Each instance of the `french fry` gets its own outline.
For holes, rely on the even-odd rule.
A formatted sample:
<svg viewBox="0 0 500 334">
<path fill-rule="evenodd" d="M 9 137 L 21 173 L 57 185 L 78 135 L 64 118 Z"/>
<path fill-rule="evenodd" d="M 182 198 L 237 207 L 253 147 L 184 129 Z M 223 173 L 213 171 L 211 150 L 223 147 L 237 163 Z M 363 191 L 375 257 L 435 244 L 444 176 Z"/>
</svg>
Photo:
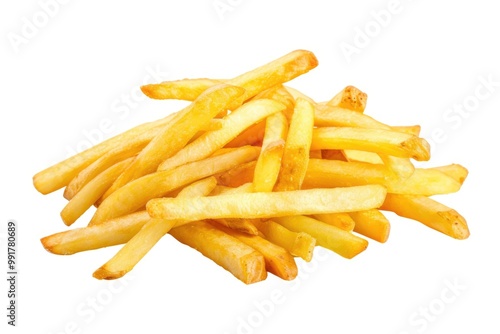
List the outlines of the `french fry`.
<svg viewBox="0 0 500 334">
<path fill-rule="evenodd" d="M 61 232 L 42 238 L 41 241 L 45 249 L 52 253 L 60 255 L 68 255 L 84 251 L 97 249 L 105 247 L 123 244 L 129 241 L 151 218 L 146 211 L 140 211 L 109 220 L 105 224 L 83 227 Z"/>
<path fill-rule="evenodd" d="M 229 218 L 267 218 L 302 214 L 306 215 L 333 212 L 348 212 L 366 210 L 379 207 L 383 202 L 386 191 L 384 187 L 376 185 L 343 188 L 300 190 L 281 192 L 242 193 L 225 196 L 199 197 L 190 199 L 170 198 L 154 198 L 147 203 L 147 209 L 150 215 L 155 218 L 172 219 L 183 219 L 187 221 L 193 221 L 206 219 Z"/>
<path fill-rule="evenodd" d="M 233 139 L 228 142 L 225 146 L 227 148 L 234 148 L 247 145 L 257 146 L 261 146 L 263 139 L 265 131 L 265 120 L 262 120 L 252 125 L 240 133 Z"/>
<path fill-rule="evenodd" d="M 267 117 L 264 137 L 260 154 L 255 167 L 253 179 L 254 191 L 259 192 L 272 191 L 278 177 L 280 170 L 282 157 L 285 146 L 285 141 L 287 130 L 287 120 L 283 112 L 277 112 Z"/>
<path fill-rule="evenodd" d="M 389 237 L 390 229 L 390 224 L 386 217 L 377 209 L 372 209 L 363 211 L 349 213 L 349 214 L 355 222 L 354 231 L 369 238 L 381 243 L 385 243 Z"/>
<path fill-rule="evenodd" d="M 286 249 L 274 244 L 263 238 L 257 235 L 250 235 L 222 226 L 216 226 L 229 235 L 237 239 L 261 253 L 264 257 L 267 271 L 285 280 L 292 280 L 297 276 L 298 272 L 297 266 L 293 257 Z"/>
<path fill-rule="evenodd" d="M 401 178 L 406 178 L 410 177 L 413 173 L 415 169 L 414 165 L 412 163 L 409 158 L 404 158 L 396 157 L 384 154 L 378 154 L 386 167 L 392 172 L 394 176 Z"/>
<path fill-rule="evenodd" d="M 131 157 L 112 166 L 94 178 L 81 189 L 66 205 L 61 212 L 61 217 L 63 221 L 67 226 L 71 225 L 96 202 L 111 185 L 114 181 L 130 164 L 135 157 Z"/>
<path fill-rule="evenodd" d="M 348 213 L 336 213 L 316 214 L 311 217 L 326 223 L 337 227 L 350 232 L 354 230 L 355 222 Z"/>
<path fill-rule="evenodd" d="M 430 146 L 424 139 L 411 135 L 399 132 L 389 130 L 341 127 L 325 127 L 314 129 L 312 140 L 311 149 L 350 149 L 366 151 L 391 155 L 399 157 L 412 158 L 418 161 L 425 161 L 430 159 Z"/>
<path fill-rule="evenodd" d="M 93 276 L 98 279 L 116 279 L 123 276 L 134 268 L 135 266 L 151 249 L 176 223 L 175 221 L 167 221 L 160 219 L 149 219 L 144 225 L 137 234 L 126 243 L 112 258 L 94 272 Z M 177 197 L 182 198 L 186 198 L 206 195 L 212 191 L 216 184 L 215 177 L 210 177 L 196 182 L 186 187 L 179 193 Z"/>
<path fill-rule="evenodd" d="M 210 155 L 222 147 L 246 128 L 264 118 L 276 112 L 283 111 L 284 107 L 281 103 L 271 100 L 260 99 L 260 100 L 251 101 L 247 103 L 231 113 L 224 119 L 226 127 L 222 129 L 208 132 L 186 146 L 170 158 L 161 163 L 158 167 L 159 171 L 169 170 L 187 163 L 202 159 Z"/>
<path fill-rule="evenodd" d="M 439 171 L 454 179 L 456 181 L 462 185 L 467 177 L 468 175 L 468 170 L 464 167 L 459 164 L 451 164 L 449 165 L 441 166 L 429 168 L 430 169 Z"/>
<path fill-rule="evenodd" d="M 412 126 L 391 126 L 391 128 L 394 132 L 395 131 L 406 133 L 413 135 L 418 136 L 420 135 L 421 127 L 420 125 L 414 125 Z"/>
<path fill-rule="evenodd" d="M 265 279 L 267 274 L 264 256 L 260 253 L 237 239 L 232 237 L 204 221 L 200 221 L 187 224 L 171 229 L 170 234 L 179 241 L 195 249 L 227 270 L 240 280 L 246 284 L 254 283 Z"/>
<path fill-rule="evenodd" d="M 314 120 L 314 108 L 312 104 L 306 100 L 298 98 L 296 102 L 294 112 L 290 124 L 281 161 L 281 166 L 274 190 L 279 191 L 296 190 L 300 189 L 307 170 L 313 130 Z"/>
<path fill-rule="evenodd" d="M 144 206 L 149 199 L 160 197 L 175 189 L 201 179 L 229 169 L 240 164 L 256 159 L 259 153 L 259 149 L 254 147 L 247 146 L 229 152 L 225 154 L 219 155 L 195 162 L 187 164 L 173 170 L 153 173 L 147 175 L 128 183 L 114 192 L 102 202 L 96 211 L 89 224 L 92 225 L 104 223 L 106 220 L 133 212 Z"/>
<path fill-rule="evenodd" d="M 403 194 L 430 196 L 440 194 L 445 194 L 457 192 L 461 187 L 461 183 L 441 171 L 434 169 L 430 169 L 416 168 L 413 174 L 409 177 L 404 179 L 396 178 L 388 178 L 384 184 L 390 193 Z"/>
<path fill-rule="evenodd" d="M 298 215 L 300 216 L 279 217 L 272 219 L 275 221 L 285 227 L 293 231 L 299 232 L 299 231 L 307 233 L 316 239 L 318 245 L 331 250 L 343 257 L 350 259 L 354 257 L 366 249 L 369 243 L 366 240 L 339 228 L 309 217 Z"/>
<path fill-rule="evenodd" d="M 198 79 L 186 79 L 171 81 L 166 81 L 155 84 L 150 84 L 141 86 L 141 89 L 144 94 L 150 98 L 155 99 L 176 99 L 180 100 L 193 101 L 205 91 L 213 86 L 223 83 L 223 80 L 218 80 L 203 78 Z"/>
<path fill-rule="evenodd" d="M 170 123 L 143 149 L 132 163 L 117 179 L 103 197 L 105 198 L 118 189 L 129 182 L 138 178 L 156 171 L 160 163 L 182 149 L 197 132 L 207 123 L 221 111 L 225 110 L 232 101 L 244 94 L 244 90 L 238 87 L 221 84 L 208 89 L 204 92 L 188 107 L 179 113 L 180 116 Z"/>
<path fill-rule="evenodd" d="M 314 122 L 315 126 L 328 127 L 355 127 L 371 129 L 391 130 L 391 127 L 383 123 L 378 121 L 367 115 L 347 109 L 339 107 L 327 106 L 315 104 Z"/>
<path fill-rule="evenodd" d="M 308 262 L 312 260 L 314 248 L 316 244 L 316 240 L 308 234 L 303 232 L 294 232 L 271 220 L 264 221 L 255 219 L 254 224 L 265 237 L 268 240 L 277 245 L 282 247 L 290 252 L 293 256 L 297 256 Z"/>
<path fill-rule="evenodd" d="M 327 105 L 336 106 L 349 109 L 354 111 L 363 113 L 365 109 L 367 101 L 367 94 L 363 92 L 357 88 L 353 86 L 346 86 L 346 87 L 325 104 Z"/>
<path fill-rule="evenodd" d="M 436 201 L 428 197 L 422 196 L 401 195 L 393 194 L 388 194 L 381 209 L 393 212 L 400 216 L 418 221 L 429 227 L 453 238 L 458 239 L 467 239 L 470 234 L 466 221 L 459 213 L 443 204 Z"/>
</svg>

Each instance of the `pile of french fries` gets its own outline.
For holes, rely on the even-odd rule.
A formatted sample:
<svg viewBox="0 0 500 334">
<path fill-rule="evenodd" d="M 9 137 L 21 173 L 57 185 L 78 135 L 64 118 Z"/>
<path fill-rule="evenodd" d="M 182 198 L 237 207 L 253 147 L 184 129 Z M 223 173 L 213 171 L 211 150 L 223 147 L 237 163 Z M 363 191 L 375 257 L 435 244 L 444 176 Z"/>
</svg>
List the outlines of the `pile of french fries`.
<svg viewBox="0 0 500 334">
<path fill-rule="evenodd" d="M 69 201 L 60 214 L 68 227 L 94 205 L 95 213 L 86 227 L 71 229 L 42 238 L 42 245 L 54 254 L 69 254 L 116 245 L 124 244 L 113 257 L 94 272 L 93 276 L 99 279 L 116 279 L 128 273 L 164 235 L 169 234 L 178 241 L 197 250 L 247 284 L 265 280 L 268 272 L 286 280 L 294 279 L 298 273 L 295 257 L 311 261 L 316 245 L 326 248 L 349 260 L 365 250 L 369 239 L 382 243 L 388 239 L 391 225 L 382 212 L 389 211 L 414 220 L 456 239 L 465 239 L 470 235 L 465 219 L 454 210 L 434 200 L 431 196 L 459 191 L 468 171 L 458 164 L 429 168 L 416 168 L 412 162 L 430 160 L 429 144 L 419 136 L 420 126 L 389 126 L 364 114 L 368 95 L 350 85 L 327 102 L 319 102 L 284 84 L 316 67 L 318 63 L 313 53 L 303 50 L 296 50 L 267 64 L 229 80 L 185 79 L 141 86 L 144 94 L 153 99 L 175 99 L 191 101 L 184 109 L 153 122 L 142 124 L 44 170 L 34 176 L 34 185 L 39 192 L 48 194 L 64 187 L 64 197 Z"/>
</svg>

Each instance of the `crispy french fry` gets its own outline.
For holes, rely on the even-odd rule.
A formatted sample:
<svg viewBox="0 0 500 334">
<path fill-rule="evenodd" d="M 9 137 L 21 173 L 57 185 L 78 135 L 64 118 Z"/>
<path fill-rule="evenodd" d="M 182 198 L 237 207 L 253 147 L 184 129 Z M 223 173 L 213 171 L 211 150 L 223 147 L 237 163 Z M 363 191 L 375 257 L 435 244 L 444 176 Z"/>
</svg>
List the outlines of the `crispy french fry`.
<svg viewBox="0 0 500 334">
<path fill-rule="evenodd" d="M 62 255 L 68 255 L 84 251 L 127 243 L 151 218 L 146 211 L 139 211 L 127 215 L 112 219 L 103 224 L 74 229 L 58 233 L 42 238 L 41 241 L 45 249 L 52 253 Z"/>
<path fill-rule="evenodd" d="M 265 133 L 260 154 L 255 167 L 253 179 L 254 191 L 259 192 L 272 191 L 278 177 L 280 170 L 282 157 L 285 145 L 285 140 L 287 129 L 287 120 L 283 112 L 277 112 L 267 117 L 266 122 Z"/>
<path fill-rule="evenodd" d="M 153 173 L 142 177 L 131 182 L 115 191 L 101 203 L 91 220 L 90 225 L 100 224 L 111 218 L 118 217 L 137 210 L 144 206 L 150 199 L 163 196 L 173 190 L 195 181 L 229 169 L 240 164 L 256 159 L 259 153 L 259 149 L 251 146 L 247 146 L 229 152 L 225 154 L 219 155 L 195 162 L 187 164 L 173 170 Z"/>
<path fill-rule="evenodd" d="M 349 149 L 360 150 L 391 155 L 399 157 L 412 158 L 418 161 L 425 161 L 430 159 L 430 145 L 422 138 L 407 134 L 390 130 L 340 127 L 325 127 L 314 129 L 312 140 L 311 149 Z"/>
<path fill-rule="evenodd" d="M 327 105 L 340 107 L 363 113 L 365 109 L 367 100 L 367 94 L 363 92 L 357 88 L 353 86 L 347 86 L 330 100 L 331 101 L 326 102 Z"/>
<path fill-rule="evenodd" d="M 461 183 L 441 171 L 433 169 L 428 169 L 416 168 L 414 172 L 410 177 L 402 179 L 398 178 L 388 178 L 384 184 L 390 193 L 403 194 L 430 196 L 440 194 L 446 194 L 456 192 L 461 189 Z"/>
<path fill-rule="evenodd" d="M 275 244 L 282 247 L 290 252 L 294 256 L 300 257 L 308 262 L 312 260 L 313 253 L 316 243 L 316 239 L 304 232 L 294 232 L 271 220 L 264 221 L 260 220 L 256 220 L 254 224 L 265 237 L 266 239 Z"/>
<path fill-rule="evenodd" d="M 296 190 L 300 189 L 307 170 L 313 130 L 314 116 L 314 106 L 309 102 L 301 98 L 297 99 L 286 140 L 280 169 L 274 190 L 277 191 Z"/>
<path fill-rule="evenodd" d="M 369 243 L 364 239 L 337 227 L 309 217 L 298 215 L 300 216 L 278 217 L 273 219 L 274 221 L 293 231 L 299 232 L 299 231 L 307 233 L 316 239 L 318 245 L 331 250 L 343 257 L 350 259 L 357 255 L 366 249 Z"/>
<path fill-rule="evenodd" d="M 349 214 L 355 222 L 354 231 L 378 242 L 385 243 L 389 237 L 390 229 L 390 224 L 386 217 L 377 209 L 373 209 L 362 211 L 349 213 Z"/>
<path fill-rule="evenodd" d="M 201 221 L 187 224 L 171 229 L 170 234 L 179 241 L 195 249 L 227 270 L 240 280 L 246 284 L 254 283 L 265 279 L 267 275 L 264 256 L 260 253 L 237 239 L 228 235 L 207 222 Z"/>
<path fill-rule="evenodd" d="M 450 165 L 428 168 L 430 169 L 439 171 L 454 179 L 456 181 L 461 184 L 463 184 L 468 175 L 468 170 L 464 167 L 458 164 L 450 164 Z"/>
<path fill-rule="evenodd" d="M 205 158 L 224 146 L 246 128 L 264 118 L 276 112 L 283 111 L 284 107 L 281 103 L 271 100 L 262 99 L 251 101 L 247 103 L 231 113 L 224 119 L 226 126 L 222 129 L 208 132 L 186 146 L 170 158 L 161 163 L 158 167 L 159 171 L 169 170 L 181 165 Z"/>
<path fill-rule="evenodd" d="M 337 227 L 350 232 L 354 230 L 355 222 L 348 213 L 340 212 L 342 213 L 334 213 L 318 214 L 311 216 L 314 218 L 321 221 L 326 223 Z"/>
<path fill-rule="evenodd" d="M 314 122 L 315 126 L 330 127 L 340 126 L 347 127 L 355 127 L 373 129 L 391 130 L 391 127 L 383 123 L 378 121 L 371 117 L 362 113 L 339 107 L 320 105 L 316 104 L 315 107 Z"/>
<path fill-rule="evenodd" d="M 453 238 L 458 239 L 467 239 L 470 234 L 466 221 L 459 213 L 443 204 L 424 196 L 415 196 L 407 195 L 387 194 L 386 199 L 381 207 L 382 210 L 392 211 L 400 216 L 418 221 L 429 227 Z"/>
<path fill-rule="evenodd" d="M 135 266 L 150 250 L 176 223 L 176 221 L 167 221 L 160 219 L 150 219 L 141 229 L 138 233 L 125 244 L 112 258 L 94 272 L 93 277 L 100 279 L 116 279 L 123 276 L 134 268 Z M 216 184 L 215 177 L 210 177 L 196 182 L 184 188 L 178 195 L 179 198 L 186 198 L 206 195 L 212 191 Z"/>
<path fill-rule="evenodd" d="M 298 272 L 297 266 L 293 257 L 286 249 L 274 244 L 263 238 L 257 235 L 250 235 L 222 226 L 215 226 L 229 235 L 237 239 L 261 253 L 264 257 L 267 271 L 285 280 L 292 280 L 297 276 Z"/>
<path fill-rule="evenodd" d="M 196 133 L 207 123 L 221 111 L 226 109 L 231 102 L 244 94 L 244 90 L 238 87 L 221 84 L 208 89 L 204 92 L 188 107 L 180 113 L 181 116 L 177 118 L 167 126 L 143 149 L 132 163 L 117 179 L 103 197 L 105 198 L 118 189 L 129 182 L 138 178 L 156 171 L 161 162 L 170 157 L 183 148 Z"/>
<path fill-rule="evenodd" d="M 111 185 L 121 172 L 123 172 L 135 157 L 131 157 L 112 166 L 94 178 L 81 189 L 66 205 L 61 212 L 61 217 L 64 223 L 68 226 L 72 225 L 82 214 L 94 204 Z"/>
<path fill-rule="evenodd" d="M 176 99 L 180 100 L 193 101 L 206 90 L 215 85 L 223 83 L 223 80 L 218 80 L 203 78 L 197 79 L 186 79 L 171 81 L 166 81 L 155 84 L 150 84 L 141 86 L 141 89 L 144 94 L 150 98 L 155 99 Z"/>
<path fill-rule="evenodd" d="M 222 218 L 266 218 L 302 214 L 308 215 L 312 214 L 334 212 L 348 212 L 366 210 L 380 206 L 384 199 L 386 191 L 384 187 L 377 185 L 342 188 L 301 190 L 281 192 L 242 193 L 225 196 L 199 197 L 190 199 L 168 198 L 154 198 L 147 203 L 147 209 L 151 217 L 169 219 L 183 219 L 189 221 Z"/>
</svg>

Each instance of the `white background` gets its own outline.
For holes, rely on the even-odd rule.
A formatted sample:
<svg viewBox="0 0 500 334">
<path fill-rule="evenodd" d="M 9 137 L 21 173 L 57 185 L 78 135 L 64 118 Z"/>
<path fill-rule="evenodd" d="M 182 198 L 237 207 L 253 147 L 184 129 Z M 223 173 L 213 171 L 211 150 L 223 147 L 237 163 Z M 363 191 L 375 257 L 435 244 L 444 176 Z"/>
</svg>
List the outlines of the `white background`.
<svg viewBox="0 0 500 334">
<path fill-rule="evenodd" d="M 18 222 L 18 328 L 6 325 L 7 286 L 5 278 L 0 285 L 1 333 L 108 333 L 146 331 L 153 333 L 385 333 L 499 333 L 500 294 L 498 264 L 500 223 L 498 216 L 498 169 L 495 162 L 499 140 L 500 73 L 498 36 L 500 22 L 494 2 L 485 0 L 465 1 L 313 1 L 209 0 L 191 1 L 75 1 L 46 7 L 52 16 L 45 14 L 38 0 L 0 4 L 1 40 L 0 85 L 1 185 L 0 189 L 1 267 L 6 276 L 5 226 L 10 218 Z M 59 161 L 89 141 L 109 137 L 142 122 L 159 118 L 179 108 L 183 103 L 151 101 L 133 94 L 144 82 L 154 82 L 151 71 L 162 81 L 191 77 L 230 78 L 298 48 L 314 51 L 320 66 L 289 84 L 319 101 L 327 100 L 349 83 L 368 93 L 367 114 L 392 125 L 422 124 L 422 135 L 431 140 L 434 134 L 440 142 L 434 145 L 429 166 L 459 163 L 467 167 L 470 173 L 460 192 L 438 198 L 466 217 L 472 234 L 468 240 L 457 241 L 414 222 L 388 214 L 393 227 L 387 244 L 371 241 L 367 251 L 350 261 L 320 250 L 314 262 L 305 267 L 300 261 L 301 272 L 297 280 L 288 283 L 270 275 L 266 281 L 248 287 L 196 252 L 165 236 L 128 276 L 116 282 L 97 281 L 91 273 L 115 254 L 117 247 L 67 256 L 56 256 L 45 251 L 39 241 L 41 237 L 67 229 L 58 216 L 65 203 L 61 191 L 43 196 L 32 187 L 33 174 Z M 350 44 L 357 52 L 346 56 L 340 47 Z M 91 215 L 86 215 L 73 226 L 84 226 Z M 214 4 L 226 4 L 225 11 L 215 9 Z M 464 109 L 462 115 L 452 110 Z"/>
</svg>

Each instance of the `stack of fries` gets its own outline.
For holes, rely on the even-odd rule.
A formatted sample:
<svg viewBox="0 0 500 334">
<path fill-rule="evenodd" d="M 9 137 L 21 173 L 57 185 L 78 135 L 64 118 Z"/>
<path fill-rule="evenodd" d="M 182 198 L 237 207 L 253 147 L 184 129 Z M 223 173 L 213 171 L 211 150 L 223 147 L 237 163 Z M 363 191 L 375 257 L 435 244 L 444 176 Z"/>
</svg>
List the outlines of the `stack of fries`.
<svg viewBox="0 0 500 334">
<path fill-rule="evenodd" d="M 429 197 L 458 191 L 467 176 L 467 170 L 458 164 L 429 168 L 416 168 L 410 160 L 425 161 L 430 159 L 429 144 L 419 136 L 420 126 L 389 126 L 364 114 L 367 95 L 353 86 L 348 86 L 327 102 L 319 102 L 283 84 L 316 67 L 318 63 L 313 52 L 298 50 L 230 80 L 187 79 L 142 86 L 143 93 L 154 99 L 176 99 L 192 101 L 187 107 L 160 120 L 140 125 L 42 171 L 34 176 L 34 185 L 43 195 L 65 187 L 64 197 L 69 200 L 60 215 L 68 227 L 93 205 L 97 208 L 88 226 L 50 235 L 41 240 L 47 250 L 56 254 L 68 254 L 120 244 L 125 245 L 92 275 L 99 279 L 114 279 L 124 276 L 166 234 L 197 250 L 247 284 L 264 280 L 269 272 L 285 280 L 297 277 L 296 256 L 310 262 L 315 246 L 325 247 L 345 258 L 351 259 L 368 248 L 367 238 L 383 243 L 389 237 L 390 223 L 381 211 L 387 210 L 414 220 L 456 239 L 466 239 L 469 235 L 466 221 L 454 210 Z"/>
</svg>

